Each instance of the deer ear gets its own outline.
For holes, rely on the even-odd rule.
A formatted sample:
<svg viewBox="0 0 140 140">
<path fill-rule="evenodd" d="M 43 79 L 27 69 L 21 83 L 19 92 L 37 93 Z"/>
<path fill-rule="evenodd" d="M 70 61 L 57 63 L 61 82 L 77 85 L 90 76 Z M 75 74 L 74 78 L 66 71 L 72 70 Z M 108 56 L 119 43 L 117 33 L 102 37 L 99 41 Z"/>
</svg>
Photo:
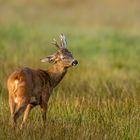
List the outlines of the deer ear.
<svg viewBox="0 0 140 140">
<path fill-rule="evenodd" d="M 45 62 L 54 63 L 55 61 L 55 55 L 50 55 L 50 56 L 40 59 L 41 62 Z"/>
</svg>

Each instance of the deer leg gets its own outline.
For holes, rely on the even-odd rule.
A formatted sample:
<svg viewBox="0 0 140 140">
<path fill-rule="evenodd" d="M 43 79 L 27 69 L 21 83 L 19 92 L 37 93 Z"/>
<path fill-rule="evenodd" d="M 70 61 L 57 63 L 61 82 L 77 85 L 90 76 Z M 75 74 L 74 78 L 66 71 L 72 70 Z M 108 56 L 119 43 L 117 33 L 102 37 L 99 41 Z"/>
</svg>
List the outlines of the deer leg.
<svg viewBox="0 0 140 140">
<path fill-rule="evenodd" d="M 42 103 L 41 106 L 42 115 L 43 123 L 44 128 L 46 123 L 46 118 L 47 106 L 48 106 L 47 103 Z"/>
<path fill-rule="evenodd" d="M 19 117 L 25 110 L 28 104 L 27 102 L 20 102 L 22 103 L 19 102 L 17 110 L 14 114 L 13 119 L 14 117 L 14 122 L 16 125 L 16 122 Z"/>
<path fill-rule="evenodd" d="M 29 114 L 31 110 L 34 106 L 35 105 L 29 104 L 28 104 L 24 112 L 23 120 L 20 128 L 21 128 L 21 129 L 25 127 Z"/>
<path fill-rule="evenodd" d="M 14 114 L 16 105 L 13 97 L 11 96 L 9 96 L 9 103 L 11 115 L 12 125 L 12 127 L 15 127 L 14 118 Z"/>
<path fill-rule="evenodd" d="M 42 113 L 43 125 L 45 128 L 46 126 L 46 115 L 48 107 L 48 101 L 50 96 L 50 92 L 48 92 L 48 89 L 45 89 L 42 93 L 40 106 L 41 106 Z M 46 93 L 46 91 L 47 91 L 47 92 Z"/>
</svg>

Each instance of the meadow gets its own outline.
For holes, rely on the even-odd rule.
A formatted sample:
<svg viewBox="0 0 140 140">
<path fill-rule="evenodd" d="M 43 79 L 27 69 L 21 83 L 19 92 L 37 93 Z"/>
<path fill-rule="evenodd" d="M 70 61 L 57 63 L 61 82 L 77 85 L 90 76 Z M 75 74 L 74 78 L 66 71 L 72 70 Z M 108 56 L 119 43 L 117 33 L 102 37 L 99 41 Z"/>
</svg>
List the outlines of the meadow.
<svg viewBox="0 0 140 140">
<path fill-rule="evenodd" d="M 140 140 L 140 53 L 140 11 L 139 6 L 140 2 L 136 0 L 132 2 L 128 0 L 113 2 L 111 0 L 97 1 L 88 0 L 76 1 L 72 0 L 52 1 L 51 0 L 29 1 L 5 0 L 7 1 L 0 1 L 0 140 L 40 140 L 100 140 Z M 8 102 L 8 96 L 6 84 L 8 76 L 17 68 L 26 66 L 37 69 L 39 68 L 46 69 L 52 64 L 45 64 L 40 62 L 40 59 L 56 51 L 56 48 L 50 44 L 53 38 L 58 39 L 59 34 L 63 32 L 66 35 L 69 49 L 73 55 L 79 62 L 79 66 L 70 69 L 62 81 L 54 91 L 49 101 L 49 106 L 47 114 L 47 126 L 43 130 L 42 123 L 41 112 L 39 106 L 32 110 L 28 120 L 26 129 L 21 130 L 17 127 L 14 131 L 10 125 L 10 112 Z M 19 123 L 22 121 L 20 117 Z"/>
</svg>

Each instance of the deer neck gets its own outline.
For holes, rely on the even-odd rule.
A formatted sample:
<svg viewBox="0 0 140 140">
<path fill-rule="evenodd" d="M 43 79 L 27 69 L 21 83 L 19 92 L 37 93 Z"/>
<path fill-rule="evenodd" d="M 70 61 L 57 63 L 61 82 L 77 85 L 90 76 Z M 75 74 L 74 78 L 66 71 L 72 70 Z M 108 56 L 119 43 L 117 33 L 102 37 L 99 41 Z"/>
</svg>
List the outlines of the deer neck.
<svg viewBox="0 0 140 140">
<path fill-rule="evenodd" d="M 51 82 L 51 85 L 54 87 L 56 87 L 63 78 L 65 75 L 67 71 L 66 67 L 65 69 L 64 67 L 61 63 L 57 63 L 55 64 L 48 69 L 47 72 L 49 74 Z"/>
</svg>

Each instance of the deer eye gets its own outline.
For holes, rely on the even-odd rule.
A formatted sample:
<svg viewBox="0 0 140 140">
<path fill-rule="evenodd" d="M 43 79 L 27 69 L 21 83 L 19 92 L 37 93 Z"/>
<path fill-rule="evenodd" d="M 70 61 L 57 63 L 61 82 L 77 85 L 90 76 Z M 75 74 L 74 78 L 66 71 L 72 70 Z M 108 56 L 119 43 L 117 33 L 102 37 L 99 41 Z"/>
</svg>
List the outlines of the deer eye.
<svg viewBox="0 0 140 140">
<path fill-rule="evenodd" d="M 61 55 L 60 57 L 62 60 L 66 58 L 65 56 Z"/>
<path fill-rule="evenodd" d="M 63 60 L 67 58 L 65 57 L 64 55 L 62 58 Z"/>
</svg>

